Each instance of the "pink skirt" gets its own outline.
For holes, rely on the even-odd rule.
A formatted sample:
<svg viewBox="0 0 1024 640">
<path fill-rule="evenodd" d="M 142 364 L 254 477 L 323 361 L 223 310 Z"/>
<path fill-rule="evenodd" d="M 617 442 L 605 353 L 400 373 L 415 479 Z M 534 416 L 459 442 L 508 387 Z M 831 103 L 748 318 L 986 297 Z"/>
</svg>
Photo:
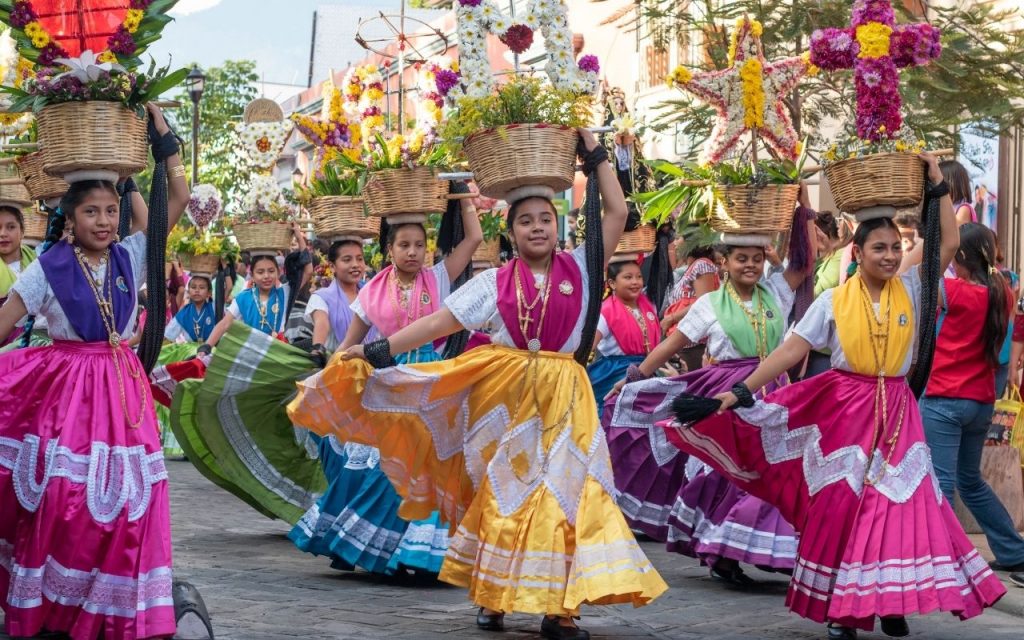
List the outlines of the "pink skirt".
<svg viewBox="0 0 1024 640">
<path fill-rule="evenodd" d="M 686 452 L 695 455 L 732 479 L 739 487 L 776 506 L 800 534 L 796 564 L 786 604 L 799 615 L 820 622 L 830 621 L 871 631 L 876 616 L 899 616 L 945 611 L 966 619 L 977 615 L 1005 594 L 1005 588 L 970 542 L 938 487 L 916 402 L 903 378 L 885 379 L 888 421 L 876 435 L 873 420 L 877 379 L 835 370 L 773 392 L 752 408 L 717 414 L 688 427 L 664 422 L 669 440 Z"/>
<path fill-rule="evenodd" d="M 66 633 L 74 640 L 153 638 L 173 636 L 176 629 L 171 592 L 171 544 L 167 477 L 147 378 L 135 354 L 123 346 L 119 352 L 121 383 L 111 346 L 105 343 L 57 342 L 51 347 L 24 349 L 0 356 L 0 514 L 0 586 L 6 633 L 12 636 L 33 636 L 43 631 Z M 130 424 L 142 417 L 137 429 Z"/>
</svg>

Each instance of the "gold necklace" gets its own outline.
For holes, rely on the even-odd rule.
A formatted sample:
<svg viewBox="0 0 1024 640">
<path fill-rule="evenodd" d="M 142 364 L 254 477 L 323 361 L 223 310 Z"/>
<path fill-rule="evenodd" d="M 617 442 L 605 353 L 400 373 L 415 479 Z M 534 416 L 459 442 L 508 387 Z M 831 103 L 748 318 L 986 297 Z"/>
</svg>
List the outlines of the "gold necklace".
<svg viewBox="0 0 1024 640">
<path fill-rule="evenodd" d="M 412 298 L 412 291 L 420 274 L 418 274 L 411 283 L 407 284 L 403 283 L 396 275 L 397 270 L 393 268 L 389 275 L 388 289 L 389 297 L 396 316 L 399 318 L 399 327 L 403 328 L 407 326 L 417 319 L 419 309 L 419 305 L 414 304 Z M 406 291 L 405 302 L 403 307 L 401 291 Z"/>
<path fill-rule="evenodd" d="M 634 309 L 623 303 L 623 305 L 627 307 L 635 321 L 638 323 L 642 336 L 645 353 L 649 353 L 651 349 L 650 345 L 648 329 L 642 311 L 638 308 Z"/>
<path fill-rule="evenodd" d="M 540 334 L 546 315 L 551 289 L 551 280 L 550 275 L 551 261 L 548 265 L 544 280 L 544 288 L 530 305 L 526 301 L 526 295 L 523 289 L 521 279 L 520 264 L 517 260 L 513 275 L 516 287 L 517 315 L 520 330 L 523 338 L 527 340 L 527 349 L 531 352 L 538 352 L 541 348 Z M 543 301 L 534 336 L 530 337 L 529 330 L 533 320 L 531 313 L 541 299 Z"/>
<path fill-rule="evenodd" d="M 725 286 L 727 293 L 744 313 L 748 322 L 751 326 L 755 337 L 755 346 L 759 359 L 763 360 L 768 356 L 767 316 L 760 290 L 755 284 L 752 302 L 756 296 L 756 309 L 752 311 L 739 296 L 730 280 Z"/>
<path fill-rule="evenodd" d="M 267 319 L 267 311 L 270 304 L 270 297 L 274 290 L 272 288 L 270 292 L 268 292 L 267 304 L 261 305 L 260 300 L 260 293 L 258 289 L 253 289 L 254 293 L 254 297 L 258 314 L 260 319 L 260 324 L 259 328 L 261 331 L 264 325 L 272 335 L 276 330 L 277 319 L 275 316 L 275 322 L 273 327 Z"/>
<path fill-rule="evenodd" d="M 196 340 L 201 340 L 201 326 L 200 319 L 205 308 L 205 302 L 203 308 L 196 314 L 196 318 L 193 322 L 194 335 Z"/>
<path fill-rule="evenodd" d="M 109 263 L 109 248 L 105 251 L 103 263 L 108 263 L 102 287 L 98 285 L 92 275 L 91 267 L 79 247 L 75 244 L 74 251 L 78 262 L 95 298 L 103 325 L 108 334 L 108 343 L 111 347 L 123 413 L 131 429 L 140 428 L 144 418 L 149 384 L 138 382 L 141 377 L 137 371 L 131 370 L 130 363 L 120 349 L 121 337 L 116 329 L 111 290 L 112 269 Z M 124 364 L 132 378 L 136 379 L 143 400 L 137 418 L 133 420 L 128 409 L 123 375 L 121 369 L 123 357 L 125 361 Z"/>
</svg>

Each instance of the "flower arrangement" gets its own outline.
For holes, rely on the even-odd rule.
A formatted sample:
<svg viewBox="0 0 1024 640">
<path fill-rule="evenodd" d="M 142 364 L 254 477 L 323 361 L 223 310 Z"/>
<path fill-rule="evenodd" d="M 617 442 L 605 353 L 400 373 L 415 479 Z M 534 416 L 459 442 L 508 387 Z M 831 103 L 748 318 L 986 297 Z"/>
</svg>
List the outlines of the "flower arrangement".
<svg viewBox="0 0 1024 640">
<path fill-rule="evenodd" d="M 444 118 L 445 99 L 457 87 L 458 83 L 457 63 L 446 56 L 440 56 L 430 59 L 419 67 L 417 75 L 417 85 L 418 101 L 416 107 L 417 118 L 416 129 L 434 133 Z"/>
<path fill-rule="evenodd" d="M 190 226 L 182 226 L 168 237 L 167 250 L 168 254 L 185 255 L 215 255 L 226 258 L 237 253 L 238 249 L 230 239 L 221 235 L 212 233 L 208 230 L 203 230 Z"/>
<path fill-rule="evenodd" d="M 458 61 L 447 56 L 435 56 L 427 61 L 421 77 L 424 83 L 420 85 L 420 90 L 435 93 L 444 98 L 450 97 L 454 99 L 462 95 L 460 67 Z M 429 86 L 432 80 L 434 86 Z"/>
<path fill-rule="evenodd" d="M 331 77 L 323 84 L 321 113 L 319 117 L 297 113 L 292 115 L 291 119 L 296 129 L 314 148 L 313 166 L 316 177 L 321 179 L 324 166 L 335 160 L 339 154 L 344 154 L 354 161 L 358 159 L 362 140 L 361 129 L 358 118 L 350 115 L 344 108 L 344 96 Z"/>
<path fill-rule="evenodd" d="M 545 69 L 553 86 L 559 91 L 581 94 L 593 93 L 597 90 L 599 69 L 597 57 L 584 55 L 577 64 L 573 53 L 572 36 L 568 23 L 565 0 L 530 0 L 524 14 L 513 19 L 505 15 L 493 0 L 458 0 L 456 5 L 460 56 L 464 92 L 468 97 L 481 98 L 493 93 L 493 79 L 488 57 L 487 34 L 496 35 L 509 49 L 518 54 L 525 52 L 533 43 L 535 31 L 539 29 L 544 38 L 548 61 Z"/>
<path fill-rule="evenodd" d="M 5 30 L 0 36 L 0 86 L 20 88 L 26 79 L 33 74 L 33 64 L 21 56 L 17 50 L 16 44 L 9 30 Z M 32 118 L 30 114 L 9 112 L 13 102 L 12 98 L 7 94 L 0 94 L 0 135 L 7 136 L 17 136 L 27 131 L 32 123 Z"/>
<path fill-rule="evenodd" d="M 297 209 L 288 199 L 273 176 L 260 174 L 254 176 L 247 190 L 242 196 L 239 204 L 244 213 L 241 217 L 242 221 L 254 222 L 261 221 L 286 221 L 294 218 Z"/>
<path fill-rule="evenodd" d="M 894 134 L 887 131 L 885 125 L 880 125 L 875 139 L 862 139 L 855 135 L 851 135 L 841 139 L 828 147 L 822 155 L 822 165 L 827 166 L 843 160 L 867 156 L 882 153 L 909 153 L 918 154 L 924 151 L 927 146 L 926 141 L 918 137 L 916 133 L 904 123 Z"/>
<path fill-rule="evenodd" d="M 680 65 L 667 78 L 668 86 L 684 90 L 712 106 L 717 114 L 715 126 L 703 149 L 700 162 L 713 164 L 721 162 L 744 141 L 744 134 L 750 132 L 752 137 L 762 139 L 778 157 L 794 160 L 801 154 L 801 144 L 790 119 L 784 100 L 804 75 L 817 72 L 808 55 L 768 62 L 764 57 L 760 39 L 763 29 L 760 22 L 744 17 L 738 19 L 731 35 L 728 69 L 694 74 Z"/>
<path fill-rule="evenodd" d="M 336 160 L 323 165 L 318 173 L 310 178 L 308 186 L 296 185 L 296 200 L 307 206 L 313 198 L 327 196 L 358 196 L 361 192 L 366 180 L 366 172 L 358 170 L 355 166 L 343 166 L 342 162 Z M 359 164 L 358 160 L 353 161 L 346 156 L 346 158 L 352 165 Z"/>
<path fill-rule="evenodd" d="M 529 76 L 514 76 L 494 92 L 480 97 L 466 96 L 458 100 L 458 109 L 441 128 L 442 138 L 451 141 L 461 139 L 481 130 L 512 124 L 542 123 L 576 128 L 590 124 L 593 96 L 558 89 L 543 82 L 540 78 Z"/>
<path fill-rule="evenodd" d="M 75 10 L 59 11 L 55 15 L 52 8 L 38 9 L 31 0 L 0 0 L 0 14 L 11 27 L 19 49 L 25 58 L 44 67 L 52 66 L 61 58 L 73 58 L 81 55 L 87 47 L 80 45 L 82 40 L 105 44 L 98 57 L 105 62 L 118 62 L 128 68 L 135 68 L 141 65 L 140 56 L 150 44 L 158 40 L 162 29 L 173 20 L 166 15 L 176 3 L 172 0 L 127 0 L 123 17 L 112 33 L 106 24 L 94 24 L 88 15 L 81 16 L 81 33 L 72 38 L 63 35 L 62 23 L 70 19 L 79 20 L 80 15 L 69 15 Z M 93 8 L 86 1 L 85 6 L 77 8 L 81 15 Z M 118 8 L 104 6 L 103 11 L 114 13 Z"/>
<path fill-rule="evenodd" d="M 383 77 L 377 65 L 369 64 L 351 68 L 343 81 L 344 93 L 344 110 L 350 119 L 361 123 L 361 132 L 364 140 L 371 140 L 377 133 L 384 132 L 386 125 L 384 115 L 384 90 Z"/>
<path fill-rule="evenodd" d="M 201 229 L 205 229 L 222 213 L 223 203 L 220 193 L 212 184 L 197 184 L 193 188 L 186 208 L 189 218 L 195 226 Z"/>
<path fill-rule="evenodd" d="M 813 64 L 828 71 L 854 69 L 857 100 L 856 129 L 858 138 L 875 142 L 895 134 L 902 127 L 901 100 L 899 92 L 899 69 L 912 66 L 924 66 L 941 54 L 940 31 L 928 24 L 896 25 L 894 12 L 890 0 L 856 0 L 853 4 L 851 26 L 844 28 L 828 28 L 816 30 L 811 37 L 810 60 Z"/>
<path fill-rule="evenodd" d="M 507 226 L 505 212 L 495 209 L 483 210 L 479 215 L 480 222 L 483 232 L 484 240 L 489 241 L 499 237 L 507 232 Z"/>
<path fill-rule="evenodd" d="M 321 251 L 315 251 L 314 268 L 312 283 L 313 290 L 325 289 L 331 286 L 335 277 L 333 265 Z"/>
<path fill-rule="evenodd" d="M 240 143 L 252 167 L 258 170 L 267 170 L 275 164 L 294 126 L 291 120 L 243 123 L 237 129 Z"/>
</svg>

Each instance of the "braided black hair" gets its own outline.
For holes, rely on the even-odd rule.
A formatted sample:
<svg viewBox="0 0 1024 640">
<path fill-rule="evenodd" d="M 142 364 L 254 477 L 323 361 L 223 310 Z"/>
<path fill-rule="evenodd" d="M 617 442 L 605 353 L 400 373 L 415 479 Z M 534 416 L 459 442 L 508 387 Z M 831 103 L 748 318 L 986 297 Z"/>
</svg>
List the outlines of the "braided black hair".
<svg viewBox="0 0 1024 640">
<path fill-rule="evenodd" d="M 446 210 L 442 219 L 438 236 L 438 247 L 442 254 L 446 256 L 452 252 L 465 238 L 465 232 L 461 212 L 461 200 L 449 200 Z M 469 339 L 470 332 L 464 329 L 447 337 L 443 353 L 444 360 L 455 357 L 464 351 Z M 472 260 L 451 284 L 451 290 L 454 291 L 470 280 L 473 275 Z M 450 192 L 456 194 L 469 193 L 469 188 L 465 183 L 459 182 L 450 182 Z"/>
<path fill-rule="evenodd" d="M 925 191 L 922 216 L 924 244 L 922 262 L 920 266 L 921 293 L 918 335 L 917 360 L 908 382 L 915 396 L 920 398 L 925 391 L 931 371 L 937 334 L 935 321 L 938 301 L 940 280 L 943 276 L 940 267 L 941 224 L 940 213 L 940 192 L 928 184 Z M 949 188 L 940 183 L 939 188 L 941 192 Z"/>
<path fill-rule="evenodd" d="M 133 209 L 131 193 L 138 190 L 133 179 L 130 177 L 116 187 L 120 198 L 120 215 L 118 229 L 118 234 L 120 238 L 125 238 L 129 235 L 133 214 Z"/>
<path fill-rule="evenodd" d="M 642 268 L 646 294 L 656 309 L 661 309 L 665 297 L 672 286 L 672 271 L 669 253 L 669 246 L 672 235 L 671 224 L 665 224 L 657 229 L 655 250 L 645 258 Z"/>
<path fill-rule="evenodd" d="M 155 367 L 163 344 L 166 316 L 167 293 L 163 266 L 165 259 L 166 243 L 168 231 L 168 178 L 165 158 L 157 161 L 154 168 L 150 193 L 148 222 L 146 236 L 146 283 L 148 292 L 146 302 L 146 322 L 137 352 L 140 360 L 147 374 Z"/>
<path fill-rule="evenodd" d="M 66 224 L 66 217 L 61 207 L 51 208 L 43 203 L 42 208 L 48 215 L 47 233 L 43 241 L 38 247 L 37 255 L 41 255 L 47 251 L 62 238 Z M 29 315 L 25 323 L 24 330 L 19 343 L 19 348 L 25 348 L 29 347 L 36 317 L 35 315 Z"/>
<path fill-rule="evenodd" d="M 601 201 L 596 171 L 590 171 L 587 180 L 585 202 L 581 212 L 585 222 L 585 259 L 588 276 L 588 304 L 579 347 L 574 355 L 576 361 L 585 366 L 589 360 L 591 354 L 601 307 L 604 282 L 600 276 L 603 272 L 605 260 L 601 219 Z"/>
</svg>

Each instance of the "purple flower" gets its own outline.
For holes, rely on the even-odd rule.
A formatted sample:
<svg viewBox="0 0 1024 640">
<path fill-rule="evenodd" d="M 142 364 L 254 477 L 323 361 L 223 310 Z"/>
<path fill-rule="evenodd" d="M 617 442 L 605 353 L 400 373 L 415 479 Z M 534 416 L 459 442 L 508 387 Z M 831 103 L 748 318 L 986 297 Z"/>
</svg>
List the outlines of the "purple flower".
<svg viewBox="0 0 1024 640">
<path fill-rule="evenodd" d="M 476 7 L 481 4 L 482 0 L 459 0 L 460 5 L 466 7 Z"/>
<path fill-rule="evenodd" d="M 29 23 L 36 20 L 37 16 L 29 3 L 19 1 L 14 4 L 10 12 L 9 21 L 12 26 L 19 29 L 23 29 Z"/>
<path fill-rule="evenodd" d="M 147 9 L 153 0 L 131 0 L 130 7 L 133 9 L 139 9 L 143 10 Z"/>
<path fill-rule="evenodd" d="M 852 11 L 852 18 L 851 23 L 854 27 L 865 24 L 869 22 L 877 22 L 892 26 L 895 22 L 895 17 L 890 0 L 855 0 Z"/>
<path fill-rule="evenodd" d="M 450 91 L 459 83 L 460 77 L 459 73 L 448 69 L 435 69 L 435 79 L 437 91 L 442 96 L 447 96 Z"/>
<path fill-rule="evenodd" d="M 108 47 L 111 52 L 119 55 L 130 56 L 134 54 L 137 46 L 131 33 L 122 25 L 118 27 L 117 31 L 108 39 Z"/>
<path fill-rule="evenodd" d="M 885 138 L 891 138 L 903 123 L 900 113 L 901 99 L 898 89 L 899 78 L 897 69 L 891 58 L 859 59 L 855 68 L 855 81 L 857 93 L 857 133 L 860 138 L 875 141 Z M 885 129 L 884 134 L 878 131 L 884 125 Z"/>
<path fill-rule="evenodd" d="M 811 39 L 811 63 L 825 70 L 832 71 L 842 69 L 849 69 L 853 67 L 855 60 L 852 44 L 851 29 L 825 28 L 814 32 Z"/>
<path fill-rule="evenodd" d="M 59 45 L 55 42 L 50 42 L 41 50 L 37 61 L 39 65 L 48 66 L 53 66 L 58 58 L 68 57 L 67 52 Z"/>
<path fill-rule="evenodd" d="M 597 56 L 593 55 L 583 55 L 578 62 L 578 66 L 581 71 L 597 74 L 601 70 Z"/>
<path fill-rule="evenodd" d="M 499 39 L 509 47 L 514 53 L 521 54 L 528 50 L 533 43 L 534 33 L 530 27 L 524 24 L 514 24 L 507 29 L 504 34 L 499 35 Z"/>
</svg>

